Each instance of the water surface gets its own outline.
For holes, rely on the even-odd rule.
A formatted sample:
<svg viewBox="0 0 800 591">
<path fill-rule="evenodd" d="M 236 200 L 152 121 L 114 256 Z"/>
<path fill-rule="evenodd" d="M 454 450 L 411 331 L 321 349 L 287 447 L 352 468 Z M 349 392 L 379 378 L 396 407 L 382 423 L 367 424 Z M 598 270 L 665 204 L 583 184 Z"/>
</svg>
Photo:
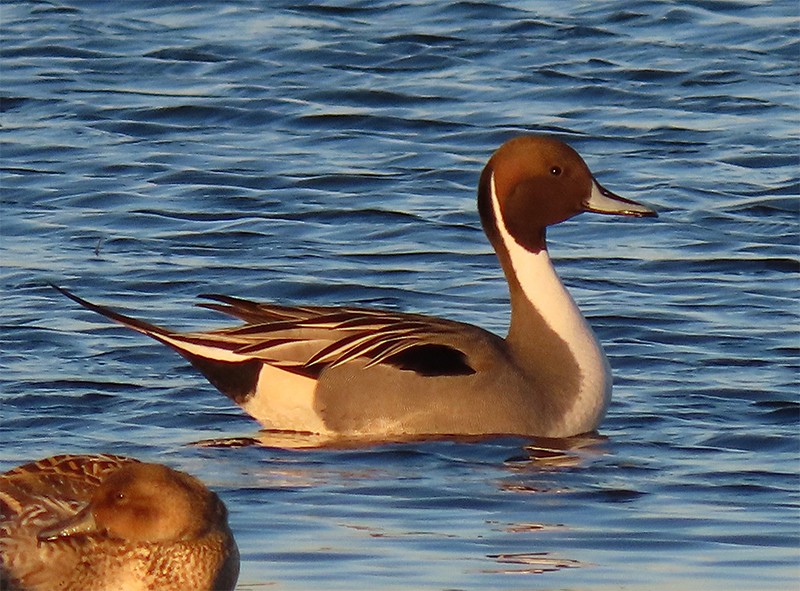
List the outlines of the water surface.
<svg viewBox="0 0 800 591">
<path fill-rule="evenodd" d="M 114 452 L 167 463 L 200 476 L 225 499 L 242 553 L 241 589 L 754 589 L 789 589 L 800 585 L 798 310 L 798 6 L 793 1 L 524 3 L 449 2 L 262 3 L 242 1 L 223 3 L 4 2 L 0 12 L 2 140 L 2 339 L 0 469 L 56 453 Z M 482 164 L 503 140 L 524 131 L 557 133 L 580 151 L 604 186 L 659 209 L 658 221 L 581 216 L 549 232 L 550 249 L 561 274 L 603 343 L 615 372 L 614 401 L 598 435 L 559 443 L 516 439 L 390 443 L 374 447 L 299 451 L 267 447 L 196 447 L 196 440 L 257 437 L 259 427 L 170 351 L 73 306 L 45 285 L 53 281 L 97 300 L 180 329 L 219 326 L 221 319 L 194 306 L 196 294 L 212 291 L 285 303 L 370 305 L 438 315 L 477 324 L 502 334 L 509 322 L 506 286 L 475 212 L 475 189 Z"/>
</svg>

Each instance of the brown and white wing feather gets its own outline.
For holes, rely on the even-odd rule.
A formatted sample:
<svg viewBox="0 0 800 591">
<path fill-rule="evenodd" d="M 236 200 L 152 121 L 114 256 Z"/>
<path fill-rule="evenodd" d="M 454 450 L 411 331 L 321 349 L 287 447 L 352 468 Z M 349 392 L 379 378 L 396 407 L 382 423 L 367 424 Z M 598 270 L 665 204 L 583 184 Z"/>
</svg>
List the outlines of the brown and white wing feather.
<svg viewBox="0 0 800 591">
<path fill-rule="evenodd" d="M 178 333 L 125 315 L 83 299 L 57 286 L 58 291 L 85 307 L 168 345 L 194 362 L 199 357 L 216 362 L 239 363 L 255 360 L 314 377 L 327 368 L 333 368 L 361 359 L 365 360 L 364 368 L 384 364 L 426 375 L 462 375 L 474 372 L 464 351 L 460 350 L 453 323 L 420 315 L 356 308 L 310 307 L 291 307 L 258 303 L 222 295 L 200 296 L 214 301 L 198 305 L 242 319 L 245 324 L 204 332 Z"/>
</svg>

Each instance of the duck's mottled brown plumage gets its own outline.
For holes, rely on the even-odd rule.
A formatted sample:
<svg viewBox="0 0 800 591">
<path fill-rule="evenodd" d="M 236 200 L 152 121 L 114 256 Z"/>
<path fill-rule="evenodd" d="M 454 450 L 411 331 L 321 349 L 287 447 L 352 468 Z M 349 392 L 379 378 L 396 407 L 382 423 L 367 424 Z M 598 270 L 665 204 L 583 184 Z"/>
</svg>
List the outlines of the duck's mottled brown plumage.
<svg viewBox="0 0 800 591">
<path fill-rule="evenodd" d="M 162 465 L 142 463 L 130 458 L 108 455 L 61 455 L 17 467 L 0 476 L 0 588 L 11 590 L 109 591 L 119 589 L 130 591 L 183 591 L 233 589 L 238 576 L 239 560 L 237 548 L 227 522 L 227 513 L 222 501 L 195 478 Z"/>
</svg>

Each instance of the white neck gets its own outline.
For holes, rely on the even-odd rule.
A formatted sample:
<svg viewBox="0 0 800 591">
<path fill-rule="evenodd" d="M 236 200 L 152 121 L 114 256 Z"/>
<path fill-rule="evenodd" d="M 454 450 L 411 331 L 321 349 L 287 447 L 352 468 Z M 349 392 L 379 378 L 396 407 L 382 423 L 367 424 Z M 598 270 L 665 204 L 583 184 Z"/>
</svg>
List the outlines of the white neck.
<svg viewBox="0 0 800 591">
<path fill-rule="evenodd" d="M 507 229 L 495 192 L 494 176 L 491 176 L 492 206 L 500 236 L 508 252 L 513 271 L 527 300 L 539 313 L 550 328 L 565 342 L 576 361 L 580 371 L 580 390 L 575 404 L 564 419 L 564 431 L 574 433 L 590 431 L 596 428 L 603 417 L 611 395 L 611 374 L 608 362 L 596 337 L 573 299 L 560 280 L 545 248 L 537 252 L 532 252 L 520 245 Z"/>
</svg>

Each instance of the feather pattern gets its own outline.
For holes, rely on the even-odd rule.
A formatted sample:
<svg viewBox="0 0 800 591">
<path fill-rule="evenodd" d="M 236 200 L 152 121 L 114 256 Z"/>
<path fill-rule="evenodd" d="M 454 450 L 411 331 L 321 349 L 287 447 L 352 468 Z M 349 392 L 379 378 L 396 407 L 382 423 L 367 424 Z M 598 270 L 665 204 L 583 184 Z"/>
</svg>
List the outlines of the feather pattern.
<svg viewBox="0 0 800 591">
<path fill-rule="evenodd" d="M 367 360 L 365 368 L 385 363 L 392 365 L 393 358 L 412 349 L 426 345 L 434 345 L 451 350 L 455 356 L 466 356 L 455 344 L 458 329 L 456 323 L 420 315 L 355 308 L 309 307 L 291 307 L 253 302 L 228 296 L 206 294 L 201 296 L 216 303 L 201 303 L 199 306 L 227 314 L 244 321 L 245 325 L 208 332 L 179 335 L 179 339 L 198 344 L 219 346 L 235 354 L 255 358 L 280 367 L 311 368 L 337 367 L 361 358 Z"/>
<path fill-rule="evenodd" d="M 465 324 L 421 315 L 362 308 L 346 308 L 303 306 L 293 307 L 260 303 L 224 295 L 200 295 L 211 302 L 202 302 L 197 305 L 241 319 L 245 324 L 202 332 L 180 333 L 148 323 L 85 300 L 66 290 L 54 285 L 59 292 L 87 308 L 167 344 L 197 363 L 200 357 L 214 361 L 239 363 L 254 360 L 304 375 L 317 376 L 324 369 L 337 367 L 362 359 L 366 360 L 365 368 L 383 364 L 428 375 L 462 375 L 475 373 L 463 348 Z M 416 349 L 421 354 L 415 358 L 413 354 Z"/>
</svg>

